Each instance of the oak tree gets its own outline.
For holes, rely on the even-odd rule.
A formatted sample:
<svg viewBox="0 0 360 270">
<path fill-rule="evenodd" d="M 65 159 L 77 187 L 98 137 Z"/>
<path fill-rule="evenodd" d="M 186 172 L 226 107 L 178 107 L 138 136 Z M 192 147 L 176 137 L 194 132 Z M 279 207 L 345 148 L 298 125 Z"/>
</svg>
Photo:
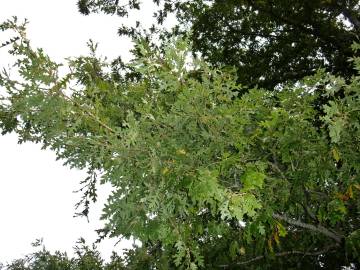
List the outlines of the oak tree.
<svg viewBox="0 0 360 270">
<path fill-rule="evenodd" d="M 84 215 L 91 200 L 96 200 L 96 182 L 111 183 L 113 191 L 106 204 L 103 215 L 106 225 L 100 232 L 102 237 L 133 237 L 143 243 L 130 254 L 134 259 L 127 264 L 130 269 L 228 269 L 242 267 L 246 269 L 324 268 L 359 264 L 360 215 L 360 154 L 360 78 L 358 74 L 349 79 L 334 75 L 324 69 L 293 84 L 289 83 L 274 91 L 253 88 L 243 92 L 235 69 L 214 68 L 201 58 L 192 56 L 190 40 L 172 39 L 161 49 L 153 49 L 145 40 L 137 42 L 135 57 L 128 66 L 136 76 L 128 79 L 126 71 L 114 75 L 110 64 L 96 55 L 96 44 L 89 42 L 90 55 L 70 59 L 62 64 L 52 61 L 43 50 L 33 48 L 25 34 L 25 26 L 12 19 L 0 25 L 0 30 L 12 32 L 14 37 L 7 44 L 16 60 L 14 66 L 20 78 L 16 79 L 6 69 L 1 73 L 0 84 L 7 92 L 0 97 L 0 128 L 2 133 L 17 132 L 21 142 L 32 141 L 54 151 L 68 166 L 88 170 L 89 176 L 82 183 Z M 319 96 L 330 97 L 330 101 L 322 105 L 323 115 L 319 116 L 314 105 Z M 356 70 L 360 71 L 360 58 L 352 57 L 352 64 Z M 61 65 L 68 65 L 69 73 L 60 76 L 58 70 Z M 358 50 L 360 46 L 355 44 L 352 49 Z"/>
</svg>

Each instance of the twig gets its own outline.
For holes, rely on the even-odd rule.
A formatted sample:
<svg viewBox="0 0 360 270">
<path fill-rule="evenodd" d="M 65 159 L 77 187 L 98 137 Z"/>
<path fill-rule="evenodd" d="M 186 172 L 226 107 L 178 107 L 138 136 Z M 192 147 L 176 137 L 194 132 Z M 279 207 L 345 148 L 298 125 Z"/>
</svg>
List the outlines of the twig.
<svg viewBox="0 0 360 270">
<path fill-rule="evenodd" d="M 281 175 L 282 179 L 287 180 L 287 178 L 280 168 L 279 168 L 278 164 L 276 160 L 273 161 L 275 162 L 269 162 L 272 167 Z"/>
</svg>

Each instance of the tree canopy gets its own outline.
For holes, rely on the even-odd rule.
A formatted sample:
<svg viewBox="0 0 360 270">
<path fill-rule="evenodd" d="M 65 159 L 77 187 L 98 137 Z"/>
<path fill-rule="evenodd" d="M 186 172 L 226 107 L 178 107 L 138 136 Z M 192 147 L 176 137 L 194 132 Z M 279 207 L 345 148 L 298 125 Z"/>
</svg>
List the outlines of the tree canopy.
<svg viewBox="0 0 360 270">
<path fill-rule="evenodd" d="M 119 270 L 126 269 L 124 260 L 119 256 L 114 253 L 112 254 L 110 262 L 106 263 L 101 259 L 100 254 L 95 245 L 90 246 L 85 243 L 84 239 L 80 238 L 73 250 L 75 254 L 71 259 L 65 252 L 56 251 L 52 253 L 44 245 L 41 239 L 32 244 L 34 248 L 39 250 L 20 258 L 13 260 L 12 262 L 5 265 L 0 265 L 0 269 L 5 270 Z"/>
<path fill-rule="evenodd" d="M 271 90 L 276 86 L 283 83 L 300 80 L 305 76 L 314 74 L 318 68 L 325 68 L 332 73 L 348 79 L 356 73 L 347 59 L 353 55 L 350 46 L 355 41 L 359 41 L 360 27 L 360 8 L 358 0 L 315 0 L 311 1 L 285 0 L 268 1 L 256 0 L 229 0 L 225 1 L 217 0 L 176 0 L 152 0 L 158 7 L 158 11 L 154 15 L 158 23 L 162 23 L 169 14 L 175 14 L 180 23 L 173 29 L 172 34 L 177 35 L 191 30 L 190 38 L 193 43 L 193 52 L 200 52 L 207 61 L 217 66 L 227 65 L 236 66 L 238 71 L 238 82 L 251 87 L 257 85 Z M 131 9 L 141 9 L 141 1 L 133 0 L 126 1 L 110 0 L 78 0 L 79 9 L 81 13 L 101 12 L 123 16 L 131 16 Z M 124 25 L 119 30 L 120 34 L 135 36 L 144 35 L 141 29 L 141 21 L 134 25 Z M 158 25 L 154 24 L 145 35 L 150 35 L 151 32 L 156 32 Z M 171 35 L 171 30 L 167 35 L 161 32 L 163 37 Z"/>
<path fill-rule="evenodd" d="M 13 32 L 14 37 L 4 45 L 11 46 L 10 53 L 16 57 L 15 67 L 21 78 L 16 80 L 6 69 L 1 73 L 0 84 L 8 92 L 0 97 L 0 128 L 2 133 L 17 132 L 21 141 L 37 142 L 56 152 L 57 156 L 70 166 L 88 170 L 89 176 L 82 183 L 84 214 L 88 211 L 89 202 L 96 199 L 96 181 L 112 183 L 113 191 L 106 204 L 103 216 L 107 224 L 100 232 L 102 237 L 133 237 L 143 244 L 134 251 L 137 265 L 129 269 L 228 269 L 240 267 L 247 269 L 331 268 L 359 264 L 360 222 L 360 148 L 360 77 L 358 73 L 350 79 L 333 75 L 324 68 L 294 84 L 290 83 L 275 91 L 253 88 L 242 91 L 236 68 L 215 68 L 200 57 L 193 57 L 190 39 L 172 39 L 161 49 L 153 49 L 146 40 L 138 41 L 133 61 L 128 65 L 135 77 L 128 78 L 126 71 L 114 74 L 111 70 L 112 65 L 96 56 L 96 44 L 89 42 L 90 55 L 68 60 L 69 73 L 60 77 L 58 71 L 61 64 L 53 62 L 42 49 L 33 49 L 25 34 L 25 26 L 12 19 L 0 25 L 0 30 Z M 351 63 L 358 72 L 360 68 L 360 58 L 353 57 Z M 322 115 L 315 105 L 322 96 L 328 101 L 321 105 Z M 358 50 L 360 46 L 355 44 L 352 49 Z"/>
</svg>

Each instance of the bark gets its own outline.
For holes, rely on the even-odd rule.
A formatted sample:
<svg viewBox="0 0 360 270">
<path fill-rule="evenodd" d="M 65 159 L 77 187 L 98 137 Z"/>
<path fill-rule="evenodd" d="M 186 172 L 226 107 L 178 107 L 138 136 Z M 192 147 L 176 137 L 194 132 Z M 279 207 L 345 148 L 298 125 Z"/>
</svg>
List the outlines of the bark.
<svg viewBox="0 0 360 270">
<path fill-rule="evenodd" d="M 277 219 L 287 222 L 287 223 L 295 226 L 300 227 L 314 231 L 322 234 L 333 239 L 338 243 L 341 243 L 343 236 L 337 234 L 320 225 L 315 226 L 315 225 L 304 223 L 298 220 L 295 220 L 282 215 L 277 214 L 273 214 L 273 216 L 276 220 Z"/>
</svg>

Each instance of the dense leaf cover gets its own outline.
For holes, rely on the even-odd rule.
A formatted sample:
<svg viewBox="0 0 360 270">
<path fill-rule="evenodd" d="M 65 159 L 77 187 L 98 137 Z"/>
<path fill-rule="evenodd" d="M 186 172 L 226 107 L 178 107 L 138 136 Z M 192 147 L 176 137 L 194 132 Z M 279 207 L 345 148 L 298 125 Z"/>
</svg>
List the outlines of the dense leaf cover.
<svg viewBox="0 0 360 270">
<path fill-rule="evenodd" d="M 96 200 L 96 181 L 111 183 L 113 191 L 106 204 L 103 217 L 107 223 L 101 233 L 115 237 L 134 237 L 144 244 L 133 252 L 138 264 L 128 269 L 225 269 L 242 267 L 248 269 L 332 268 L 359 262 L 360 216 L 360 142 L 360 76 L 354 76 L 348 82 L 321 69 L 313 76 L 274 91 L 255 88 L 245 91 L 237 82 L 237 70 L 213 68 L 200 58 L 193 58 L 188 40 L 177 39 L 169 42 L 163 50 L 154 50 L 144 41 L 139 41 L 136 47 L 137 54 L 129 66 L 135 76 L 128 78 L 125 71 L 114 75 L 109 64 L 96 56 L 96 45 L 90 42 L 91 55 L 70 59 L 67 64 L 70 72 L 60 77 L 58 71 L 61 65 L 54 62 L 40 49 L 33 49 L 25 35 L 25 27 L 12 20 L 0 25 L 2 31 L 14 31 L 10 53 L 16 57 L 15 69 L 21 78 L 16 80 L 5 70 L 1 73 L 0 84 L 8 92 L 0 97 L 0 126 L 2 133 L 17 132 L 21 141 L 37 142 L 56 152 L 57 156 L 70 166 L 89 170 L 89 176 L 83 183 L 85 215 L 91 200 Z M 321 114 L 314 104 L 322 96 L 328 100 L 321 108 Z M 355 57 L 351 62 L 360 71 L 360 59 Z"/>
<path fill-rule="evenodd" d="M 170 34 L 178 34 L 190 29 L 194 52 L 201 52 L 206 59 L 217 66 L 226 65 L 236 66 L 238 71 L 238 81 L 253 88 L 256 85 L 270 89 L 279 84 L 300 79 L 307 75 L 313 75 L 319 67 L 324 67 L 334 74 L 341 75 L 348 79 L 355 73 L 347 59 L 352 56 L 350 45 L 359 38 L 360 30 L 360 8 L 358 0 L 314 0 L 310 1 L 288 0 L 263 1 L 262 0 L 153 0 L 158 10 L 154 15 L 158 24 L 162 24 L 168 15 L 174 14 L 180 23 L 170 33 L 160 32 L 161 37 L 165 38 Z M 141 9 L 140 1 L 134 0 L 125 1 L 111 0 L 78 0 L 79 11 L 86 15 L 92 12 L 101 12 L 123 16 L 131 16 L 131 9 Z M 123 25 L 119 30 L 120 34 L 133 36 L 146 35 L 151 33 L 158 33 L 158 25 L 153 25 L 145 35 L 140 22 L 135 25 Z"/>
<path fill-rule="evenodd" d="M 119 270 L 126 269 L 124 260 L 119 256 L 114 253 L 112 254 L 110 262 L 106 263 L 101 259 L 100 254 L 95 245 L 88 246 L 81 237 L 74 248 L 74 257 L 69 258 L 67 254 L 59 251 L 51 252 L 43 245 L 42 240 L 37 240 L 33 245 L 35 249 L 40 249 L 22 258 L 17 259 L 5 265 L 0 265 L 0 270 Z"/>
</svg>

